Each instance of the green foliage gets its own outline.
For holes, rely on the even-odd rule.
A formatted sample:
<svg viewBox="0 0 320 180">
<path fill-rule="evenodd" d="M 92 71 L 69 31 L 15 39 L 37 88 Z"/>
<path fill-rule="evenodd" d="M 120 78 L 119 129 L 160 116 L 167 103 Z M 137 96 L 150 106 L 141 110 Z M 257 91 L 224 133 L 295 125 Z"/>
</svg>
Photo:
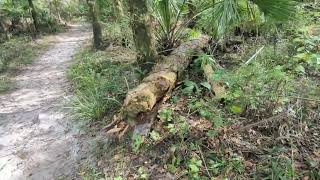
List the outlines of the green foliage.
<svg viewBox="0 0 320 180">
<path fill-rule="evenodd" d="M 39 53 L 39 52 L 48 47 L 48 44 L 44 41 L 36 43 L 32 42 L 30 37 L 19 37 L 15 38 L 12 38 L 9 40 L 5 42 L 0 45 L 0 92 L 2 92 L 6 91 L 10 89 L 12 84 L 15 82 L 11 80 L 14 76 L 14 72 L 21 66 L 26 65 L 32 62 L 34 59 Z"/>
<path fill-rule="evenodd" d="M 244 172 L 245 168 L 243 162 L 243 161 L 239 156 L 235 155 L 231 156 L 233 157 L 226 158 L 220 155 L 215 152 L 211 152 L 210 154 L 209 152 L 208 167 L 213 174 L 214 176 L 223 175 L 228 173 L 228 171 L 230 171 L 238 175 L 240 175 Z"/>
<path fill-rule="evenodd" d="M 138 179 L 141 180 L 147 180 L 149 177 L 149 175 L 144 167 L 139 167 L 138 172 Z"/>
<path fill-rule="evenodd" d="M 230 51 L 219 50 L 213 55 L 201 54 L 191 67 L 192 69 L 176 92 L 174 92 L 170 103 L 166 102 L 158 114 L 159 121 L 154 121 L 150 134 L 146 137 L 134 134 L 128 151 L 142 159 L 136 167 L 141 167 L 135 173 L 135 178 L 146 179 L 150 177 L 147 171 L 148 166 L 157 168 L 152 170 L 168 171 L 175 175 L 183 174 L 191 179 L 227 178 L 236 179 L 294 179 L 299 177 L 294 164 L 301 157 L 296 155 L 302 150 L 288 147 L 287 139 L 294 140 L 309 133 L 318 132 L 317 124 L 313 122 L 319 118 L 318 109 L 319 85 L 316 79 L 319 74 L 319 33 L 310 36 L 310 30 L 297 30 L 300 25 L 284 24 L 279 22 L 289 19 L 295 18 L 293 1 L 277 0 L 218 0 L 204 2 L 210 5 L 199 9 L 205 10 L 197 14 L 203 22 L 202 26 L 211 28 L 209 32 L 217 38 L 226 37 L 227 33 L 239 26 L 250 29 L 263 25 L 269 25 L 273 27 L 272 31 L 265 27 L 266 34 L 242 41 Z M 82 60 L 72 68 L 71 75 L 76 88 L 75 108 L 83 119 L 101 119 L 104 113 L 120 107 L 124 96 L 126 87 L 119 72 L 125 71 L 123 65 L 111 63 L 108 58 L 104 57 L 104 52 L 95 53 L 87 52 L 80 55 Z M 161 42 L 169 42 L 170 46 L 161 44 L 164 49 L 175 46 L 177 42 L 181 40 L 180 29 L 176 29 L 177 22 L 184 28 L 184 18 L 187 12 L 183 1 L 178 0 L 174 1 L 153 1 L 154 12 L 159 23 L 159 32 L 158 37 Z M 202 69 L 207 64 L 216 65 L 212 79 L 224 85 L 228 95 L 223 99 L 216 98 L 211 91 L 211 86 L 204 81 Z M 118 45 L 122 44 L 124 39 L 129 39 L 126 27 L 129 22 L 107 22 L 106 27 L 107 36 Z M 308 160 L 309 178 L 319 179 L 319 161 Z M 267 117 L 272 117 L 280 112 L 287 112 L 288 116 L 267 122 L 262 121 Z M 262 45 L 265 47 L 252 60 L 250 64 L 245 63 Z M 276 154 L 269 148 L 275 144 L 285 148 Z M 196 30 L 191 30 L 188 35 L 190 39 L 198 37 L 200 33 Z M 302 143 L 297 140 L 298 144 L 302 144 L 303 153 L 308 142 Z M 309 18 L 303 25 L 315 21 Z M 243 128 L 251 127 L 244 133 Z M 227 63 L 235 63 L 230 68 Z M 313 138 L 310 144 L 316 144 Z M 230 46 L 228 42 L 226 38 L 226 46 Z M 304 127 L 308 131 L 301 131 Z M 298 126 L 299 130 L 293 129 Z"/>
<path fill-rule="evenodd" d="M 107 39 L 109 40 L 115 45 L 127 47 L 131 47 L 133 46 L 133 42 L 132 33 L 130 28 L 127 28 L 130 26 L 129 21 L 128 19 L 124 18 L 118 21 L 110 21 L 106 23 L 103 23 L 104 27 L 104 33 Z"/>
<path fill-rule="evenodd" d="M 94 168 L 89 168 L 91 169 L 85 170 L 87 171 L 80 174 L 83 180 L 98 180 L 102 179 L 102 172 L 101 172 L 98 170 Z"/>
<path fill-rule="evenodd" d="M 292 41 L 292 48 L 294 49 L 294 53 L 293 60 L 295 62 L 297 71 L 302 73 L 306 73 L 305 67 L 309 69 L 317 71 L 320 70 L 320 56 L 319 49 L 320 39 L 320 35 L 318 34 L 308 34 L 310 30 L 311 31 L 320 31 L 320 27 L 314 26 L 316 27 L 308 27 L 304 29 L 300 29 L 295 35 L 294 39 Z"/>
<path fill-rule="evenodd" d="M 97 6 L 99 9 L 99 14 L 101 17 L 101 19 L 103 19 L 107 20 L 108 17 L 114 14 L 112 10 L 113 9 L 112 4 L 112 2 L 110 1 L 100 0 L 96 0 Z"/>
<path fill-rule="evenodd" d="M 172 115 L 173 117 L 173 110 L 168 108 L 167 108 L 163 109 L 163 110 L 159 112 L 159 116 L 160 120 L 164 121 L 165 122 L 172 122 L 173 118 Z"/>
<path fill-rule="evenodd" d="M 1 44 L 0 49 L 0 73 L 5 71 L 8 70 L 9 66 L 12 64 L 17 65 L 30 63 L 35 54 L 32 48 L 32 45 L 30 45 L 30 40 L 32 39 L 26 38 L 16 38 Z"/>
<path fill-rule="evenodd" d="M 158 0 L 154 2 L 153 3 L 154 10 L 156 14 L 155 16 L 160 26 L 161 27 L 156 30 L 158 30 L 156 34 L 160 47 L 158 48 L 160 51 L 164 51 L 169 50 L 175 47 L 179 44 L 179 42 L 183 37 L 183 32 L 187 24 L 178 25 L 179 22 L 182 18 L 185 13 L 184 11 L 186 6 L 186 1 L 179 1 L 173 0 L 175 1 L 167 0 Z"/>
<path fill-rule="evenodd" d="M 257 168 L 257 170 L 255 173 L 255 177 L 260 177 L 262 176 L 267 178 L 265 179 L 279 179 L 283 180 L 290 179 L 294 179 L 298 178 L 294 168 L 294 165 L 291 159 L 285 156 L 279 156 L 279 153 L 287 151 L 286 150 L 286 149 L 278 147 L 274 146 L 276 147 L 272 147 L 271 151 L 272 155 L 266 155 Z"/>
<path fill-rule="evenodd" d="M 174 116 L 173 111 L 172 109 L 166 108 L 159 112 L 159 116 L 160 120 L 164 122 L 165 128 L 170 134 L 174 135 L 178 134 L 180 138 L 183 138 L 185 134 L 187 134 L 189 129 L 188 124 L 185 117 L 181 116 Z"/>
<path fill-rule="evenodd" d="M 200 174 L 199 176 L 201 165 L 202 167 L 202 161 L 198 159 L 194 158 L 192 158 L 188 163 L 189 173 L 189 177 L 193 179 L 200 179 Z"/>
<path fill-rule="evenodd" d="M 110 117 L 114 111 L 115 112 L 121 107 L 121 103 L 127 90 L 127 79 L 132 78 L 132 74 L 128 73 L 132 70 L 130 64 L 121 64 L 111 61 L 111 58 L 105 57 L 104 52 L 93 52 L 85 50 L 77 55 L 78 62 L 71 67 L 68 72 L 68 77 L 72 80 L 75 90 L 75 95 L 70 104 L 76 114 L 74 114 L 82 120 L 101 120 L 105 116 L 107 111 Z M 131 77 L 126 78 L 123 72 L 127 72 Z"/>
<path fill-rule="evenodd" d="M 77 14 L 81 14 L 79 9 L 83 6 L 79 6 L 79 2 L 74 0 L 68 0 L 64 1 L 54 0 L 47 1 L 43 0 L 33 0 L 33 2 L 37 16 L 37 20 L 39 24 L 40 31 L 47 33 L 56 32 L 60 30 L 64 24 L 64 22 L 71 20 Z M 28 33 L 32 33 L 33 29 L 33 22 L 31 13 L 29 5 L 27 0 L 2 0 L 0 3 L 0 23 L 5 22 L 10 26 L 4 30 L 2 30 L 0 25 L 0 31 L 10 31 L 5 33 L 11 33 L 15 35 L 25 34 Z"/>
<path fill-rule="evenodd" d="M 195 93 L 199 93 L 200 91 L 199 87 L 197 83 L 189 80 L 184 80 L 183 85 L 184 85 L 183 92 L 185 94 L 191 94 L 195 92 Z"/>
<path fill-rule="evenodd" d="M 256 21 L 265 21 L 266 17 L 276 21 L 282 21 L 286 20 L 290 18 L 294 15 L 295 11 L 295 5 L 292 0 L 251 0 L 253 1 L 245 0 L 218 0 L 216 1 L 212 1 L 211 5 L 201 13 L 202 24 L 201 26 L 205 27 L 211 30 L 212 34 L 216 37 L 221 38 L 225 36 L 227 32 L 229 32 L 235 27 L 245 22 Z"/>
<path fill-rule="evenodd" d="M 134 152 L 138 152 L 143 144 L 144 142 L 144 137 L 138 134 L 133 134 L 132 139 L 132 143 L 131 145 Z"/>
<path fill-rule="evenodd" d="M 289 95 L 294 91 L 293 84 L 294 81 L 292 75 L 286 72 L 285 67 L 277 64 L 274 60 L 278 60 L 279 62 L 279 57 L 270 56 L 267 54 L 273 52 L 266 50 L 264 55 L 260 60 L 256 60 L 252 64 L 247 66 L 245 65 L 234 71 L 226 72 L 228 71 L 216 71 L 214 75 L 213 74 L 213 79 L 217 81 L 224 81 L 227 85 L 229 89 L 227 94 L 226 99 L 229 103 L 229 107 L 230 111 L 237 114 L 243 112 L 244 109 L 251 110 L 265 109 L 269 111 L 275 111 L 279 110 L 275 105 L 285 104 L 288 100 L 282 97 Z M 276 64 L 272 64 L 273 61 Z M 266 58 L 269 56 L 269 59 Z"/>
<path fill-rule="evenodd" d="M 296 4 L 293 2 L 295 1 L 287 0 L 252 0 L 265 15 L 276 20 L 282 21 L 291 18 L 295 14 L 294 7 Z"/>
</svg>

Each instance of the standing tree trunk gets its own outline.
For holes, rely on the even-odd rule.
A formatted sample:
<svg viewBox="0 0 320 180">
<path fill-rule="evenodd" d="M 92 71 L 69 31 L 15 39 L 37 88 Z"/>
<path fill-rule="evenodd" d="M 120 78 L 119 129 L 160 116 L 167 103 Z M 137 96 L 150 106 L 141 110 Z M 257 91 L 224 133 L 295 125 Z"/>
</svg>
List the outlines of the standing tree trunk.
<svg viewBox="0 0 320 180">
<path fill-rule="evenodd" d="M 28 0 L 29 6 L 31 10 L 31 14 L 33 19 L 33 22 L 36 33 L 37 35 L 39 32 L 39 25 L 37 17 L 37 13 L 33 4 L 33 1 L 32 0 Z"/>
<path fill-rule="evenodd" d="M 114 6 L 116 8 L 114 8 L 116 12 L 117 18 L 120 19 L 123 17 L 124 17 L 124 13 L 123 8 L 122 0 L 113 0 Z"/>
<path fill-rule="evenodd" d="M 87 1 L 89 8 L 89 18 L 91 19 L 92 23 L 93 33 L 94 45 L 95 49 L 102 50 L 103 50 L 102 34 L 101 25 L 100 26 L 98 11 L 96 7 L 96 3 L 95 0 L 87 0 Z"/>
<path fill-rule="evenodd" d="M 130 14 L 131 24 L 133 34 L 133 38 L 135 43 L 136 49 L 138 53 L 137 59 L 142 71 L 144 71 L 149 72 L 151 69 L 155 61 L 156 52 L 155 47 L 155 43 L 152 28 L 152 24 L 151 17 L 148 10 L 147 4 L 147 0 L 128 0 L 129 10 Z"/>
</svg>

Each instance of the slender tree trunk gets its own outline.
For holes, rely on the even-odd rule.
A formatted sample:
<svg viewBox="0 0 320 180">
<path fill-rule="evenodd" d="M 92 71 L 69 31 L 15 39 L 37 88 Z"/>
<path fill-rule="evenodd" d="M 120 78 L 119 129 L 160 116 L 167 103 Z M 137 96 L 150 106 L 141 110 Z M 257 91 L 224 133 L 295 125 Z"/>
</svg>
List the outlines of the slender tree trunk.
<svg viewBox="0 0 320 180">
<path fill-rule="evenodd" d="M 97 9 L 95 0 L 87 0 L 87 1 L 89 8 L 89 15 L 91 19 L 92 23 L 93 33 L 94 45 L 95 49 L 102 50 L 103 48 L 102 35 L 102 31 L 101 26 L 99 21 L 98 8 Z"/>
<path fill-rule="evenodd" d="M 123 17 L 124 17 L 124 13 L 123 8 L 122 0 L 113 0 L 114 5 L 117 17 L 119 19 Z"/>
<path fill-rule="evenodd" d="M 29 6 L 31 10 L 31 14 L 33 19 L 33 22 L 36 33 L 37 35 L 39 32 L 39 25 L 37 17 L 37 13 L 33 4 L 33 1 L 32 0 L 28 0 Z"/>
<path fill-rule="evenodd" d="M 147 4 L 147 0 L 128 0 L 132 30 L 133 34 L 133 37 L 138 55 L 137 59 L 142 71 L 144 71 L 149 72 L 151 69 L 155 61 L 156 52 L 155 47 L 155 43 L 152 28 L 152 24 L 151 17 L 148 10 Z"/>
</svg>

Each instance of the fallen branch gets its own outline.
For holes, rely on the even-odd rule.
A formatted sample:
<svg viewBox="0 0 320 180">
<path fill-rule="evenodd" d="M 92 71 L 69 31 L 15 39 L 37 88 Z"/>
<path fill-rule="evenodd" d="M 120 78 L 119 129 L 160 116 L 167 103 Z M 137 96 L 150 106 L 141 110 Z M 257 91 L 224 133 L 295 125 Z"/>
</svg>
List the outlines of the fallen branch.
<svg viewBox="0 0 320 180">
<path fill-rule="evenodd" d="M 237 133 L 249 130 L 254 127 L 256 127 L 263 124 L 270 122 L 273 122 L 283 120 L 284 117 L 286 117 L 286 112 L 285 114 L 284 112 L 279 114 L 266 119 L 264 119 L 260 121 L 250 124 L 235 130 L 234 132 L 239 132 Z"/>
<path fill-rule="evenodd" d="M 244 64 L 247 65 L 250 63 L 251 63 L 252 60 L 257 57 L 259 53 L 263 50 L 265 46 L 262 46 L 249 60 Z"/>
</svg>

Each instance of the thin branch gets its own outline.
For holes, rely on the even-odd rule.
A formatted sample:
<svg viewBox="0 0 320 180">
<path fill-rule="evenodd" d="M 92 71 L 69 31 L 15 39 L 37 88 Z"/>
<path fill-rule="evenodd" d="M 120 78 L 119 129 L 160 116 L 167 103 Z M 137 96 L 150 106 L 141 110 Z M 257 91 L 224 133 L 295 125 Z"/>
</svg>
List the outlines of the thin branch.
<svg viewBox="0 0 320 180">
<path fill-rule="evenodd" d="M 201 158 L 203 162 L 208 175 L 210 178 L 211 180 L 212 178 L 212 176 L 208 169 L 207 164 L 205 160 L 202 152 L 200 146 L 198 146 L 198 148 Z"/>
<path fill-rule="evenodd" d="M 279 114 L 266 119 L 264 119 L 260 121 L 250 124 L 235 130 L 233 133 L 238 132 L 242 132 L 248 130 L 252 128 L 268 122 L 274 121 L 278 121 L 282 119 L 282 118 L 286 116 L 286 115 L 284 112 Z"/>
<path fill-rule="evenodd" d="M 265 46 L 262 46 L 249 60 L 244 64 L 247 65 L 253 60 L 253 59 L 257 57 L 259 53 L 263 50 Z"/>
</svg>

